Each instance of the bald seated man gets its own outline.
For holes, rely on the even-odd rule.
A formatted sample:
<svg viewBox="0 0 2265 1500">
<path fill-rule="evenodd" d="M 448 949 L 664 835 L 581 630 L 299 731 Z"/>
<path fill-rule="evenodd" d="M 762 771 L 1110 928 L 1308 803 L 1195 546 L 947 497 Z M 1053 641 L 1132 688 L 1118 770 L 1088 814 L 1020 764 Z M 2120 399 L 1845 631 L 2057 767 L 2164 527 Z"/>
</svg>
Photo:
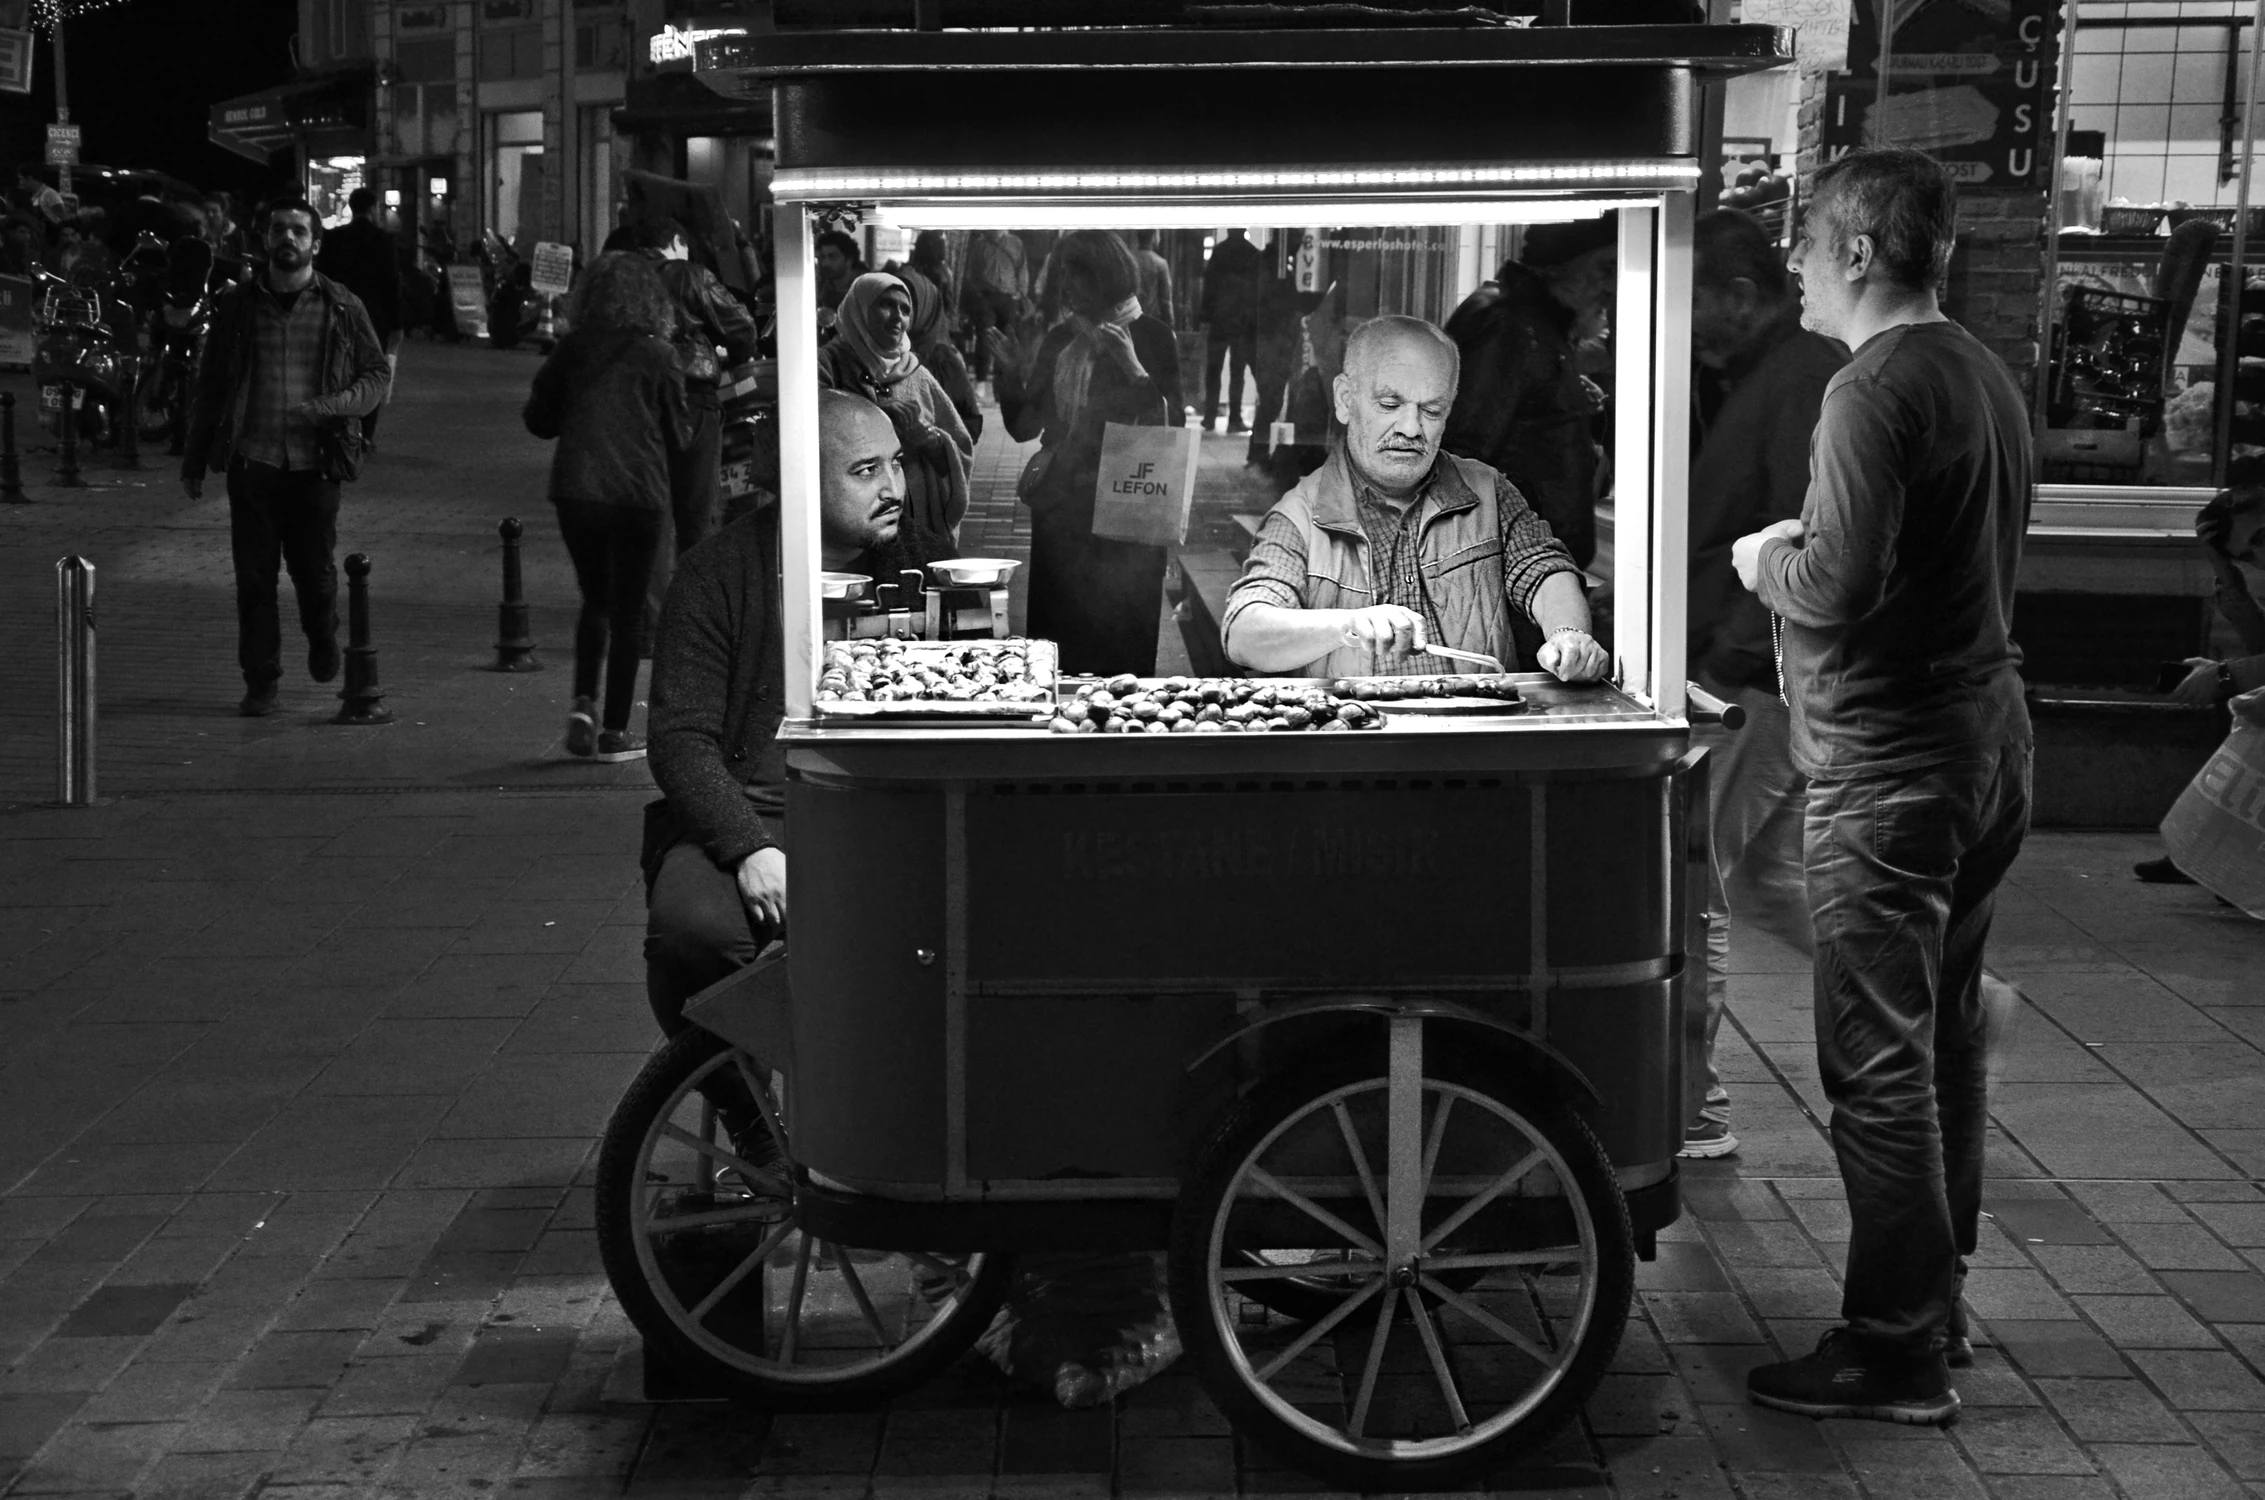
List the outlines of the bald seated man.
<svg viewBox="0 0 2265 1500">
<path fill-rule="evenodd" d="M 785 929 L 786 893 L 784 762 L 777 734 L 784 710 L 778 507 L 769 506 L 738 519 L 684 554 L 668 593 L 655 645 L 650 695 L 650 768 L 664 800 L 649 808 L 643 862 L 648 884 L 647 982 L 649 1003 L 666 1034 L 682 1030 L 684 1001 L 752 960 Z M 902 452 L 892 423 L 882 410 L 854 394 L 821 392 L 820 546 L 826 568 L 856 568 L 894 543 L 903 507 Z"/>
<path fill-rule="evenodd" d="M 1590 682 L 1605 675 L 1609 658 L 1592 638 L 1582 575 L 1569 552 L 1508 480 L 1486 464 L 1439 451 L 1456 392 L 1461 358 L 1455 344 L 1436 326 L 1413 317 L 1389 316 L 1363 323 L 1351 334 L 1333 391 L 1334 410 L 1345 431 L 1322 468 L 1304 479 L 1270 510 L 1228 601 L 1222 629 L 1228 657 L 1262 674 L 1320 677 L 1446 674 L 1470 669 L 1424 650 L 1433 643 L 1494 656 L 1514 671 L 1537 665 L 1569 683 Z M 1534 661 L 1520 661 L 1512 616 L 1531 618 L 1543 637 Z"/>
</svg>

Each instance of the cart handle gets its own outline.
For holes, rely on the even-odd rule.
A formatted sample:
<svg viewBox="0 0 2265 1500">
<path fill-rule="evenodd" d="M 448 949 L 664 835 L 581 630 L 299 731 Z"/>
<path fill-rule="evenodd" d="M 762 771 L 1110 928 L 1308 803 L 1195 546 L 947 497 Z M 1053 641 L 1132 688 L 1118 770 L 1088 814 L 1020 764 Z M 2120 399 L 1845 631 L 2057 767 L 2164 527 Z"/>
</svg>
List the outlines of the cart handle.
<svg viewBox="0 0 2265 1500">
<path fill-rule="evenodd" d="M 1692 724 L 1719 723 L 1727 730 L 1736 731 L 1744 726 L 1747 716 L 1743 706 L 1722 699 L 1706 691 L 1694 683 L 1687 683 L 1687 718 Z"/>
</svg>

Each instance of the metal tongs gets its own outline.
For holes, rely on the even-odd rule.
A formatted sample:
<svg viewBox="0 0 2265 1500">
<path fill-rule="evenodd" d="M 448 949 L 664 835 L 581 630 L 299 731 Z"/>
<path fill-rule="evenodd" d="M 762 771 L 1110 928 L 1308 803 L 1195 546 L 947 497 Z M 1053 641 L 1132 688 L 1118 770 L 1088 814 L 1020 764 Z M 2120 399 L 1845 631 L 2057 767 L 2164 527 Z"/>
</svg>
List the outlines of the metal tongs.
<svg viewBox="0 0 2265 1500">
<path fill-rule="evenodd" d="M 1491 655 L 1452 648 L 1434 643 L 1422 645 L 1418 648 L 1421 652 L 1484 667 L 1496 674 L 1504 674 L 1506 669 L 1501 661 Z"/>
</svg>

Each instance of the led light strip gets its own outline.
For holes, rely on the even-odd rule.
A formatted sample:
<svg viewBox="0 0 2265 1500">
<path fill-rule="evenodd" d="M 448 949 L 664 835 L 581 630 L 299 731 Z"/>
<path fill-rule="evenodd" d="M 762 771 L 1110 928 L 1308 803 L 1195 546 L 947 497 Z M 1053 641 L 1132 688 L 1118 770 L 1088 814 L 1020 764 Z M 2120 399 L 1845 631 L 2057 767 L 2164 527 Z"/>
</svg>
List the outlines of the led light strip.
<svg viewBox="0 0 2265 1500">
<path fill-rule="evenodd" d="M 1700 174 L 1696 163 L 1685 159 L 1664 159 L 1473 165 L 1412 165 L 1388 167 L 1278 168 L 1163 171 L 1104 169 L 1078 171 L 962 172 L 915 169 L 845 170 L 794 167 L 777 171 L 772 184 L 774 197 L 782 200 L 920 196 L 1115 195 L 1233 192 L 1237 193 L 1358 192 L 1606 188 L 1616 190 L 1677 190 L 1695 186 Z"/>
</svg>

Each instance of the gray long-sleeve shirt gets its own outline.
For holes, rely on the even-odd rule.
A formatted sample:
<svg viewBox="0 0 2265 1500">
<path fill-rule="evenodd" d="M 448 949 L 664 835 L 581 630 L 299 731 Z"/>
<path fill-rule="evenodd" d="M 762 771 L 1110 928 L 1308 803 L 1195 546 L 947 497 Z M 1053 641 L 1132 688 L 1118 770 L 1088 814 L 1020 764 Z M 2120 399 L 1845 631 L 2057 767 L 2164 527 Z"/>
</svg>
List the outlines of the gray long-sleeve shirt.
<svg viewBox="0 0 2265 1500">
<path fill-rule="evenodd" d="M 1998 358 L 1958 325 L 1946 321 L 1895 326 L 1868 339 L 1828 387 L 1811 447 L 1811 478 L 1803 509 L 1804 545 L 1772 540 L 1760 550 L 1758 594 L 1783 621 L 1783 675 L 1793 712 L 1792 757 L 1805 773 L 1821 780 L 1900 772 L 2027 740 L 2030 732 L 2010 623 L 2031 491 L 2033 458 L 2026 403 Z"/>
</svg>

